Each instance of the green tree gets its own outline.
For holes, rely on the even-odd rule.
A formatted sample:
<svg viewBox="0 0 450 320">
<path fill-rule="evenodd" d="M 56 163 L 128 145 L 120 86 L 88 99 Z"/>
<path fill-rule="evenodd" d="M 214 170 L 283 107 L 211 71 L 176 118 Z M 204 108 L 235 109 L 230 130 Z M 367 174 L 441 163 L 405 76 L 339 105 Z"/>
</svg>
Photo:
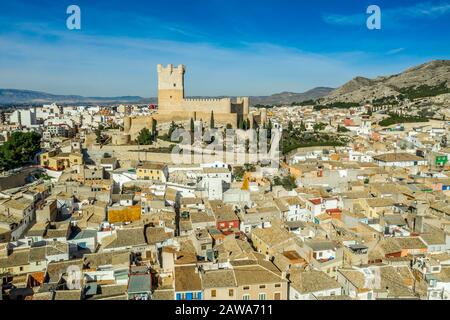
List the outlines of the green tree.
<svg viewBox="0 0 450 320">
<path fill-rule="evenodd" d="M 137 136 L 136 142 L 140 145 L 151 145 L 153 142 L 153 137 L 149 129 L 145 128 L 143 128 L 139 133 L 138 138 Z"/>
<path fill-rule="evenodd" d="M 15 132 L 11 135 L 10 139 L 1 146 L 0 147 L 0 170 L 9 170 L 20 167 L 29 163 L 33 159 L 40 149 L 41 136 L 35 132 Z"/>
<path fill-rule="evenodd" d="M 447 148 L 448 144 L 447 136 L 443 135 L 441 139 L 441 143 L 440 144 L 442 148 Z"/>
<path fill-rule="evenodd" d="M 288 131 L 291 132 L 295 129 L 294 128 L 292 120 L 289 120 L 288 125 Z"/>
<path fill-rule="evenodd" d="M 267 125 L 267 138 L 270 143 L 272 136 L 272 132 L 273 126 L 270 118 Z"/>
<path fill-rule="evenodd" d="M 190 121 L 190 130 L 191 134 L 193 134 L 195 130 L 195 124 L 193 118 L 191 118 Z"/>
<path fill-rule="evenodd" d="M 306 127 L 303 120 L 301 120 L 300 126 L 299 130 L 301 131 L 299 132 L 304 132 L 306 131 Z"/>
<path fill-rule="evenodd" d="M 157 127 L 157 120 L 153 118 L 152 121 L 152 137 L 153 141 L 156 141 L 157 139 L 158 134 Z"/>
<path fill-rule="evenodd" d="M 238 181 L 242 181 L 245 173 L 245 169 L 241 166 L 236 166 L 233 168 L 234 178 Z"/>
<path fill-rule="evenodd" d="M 297 186 L 295 177 L 291 175 L 281 178 L 278 176 L 275 177 L 273 181 L 273 185 L 278 186 L 283 186 L 286 190 L 290 191 L 296 188 Z"/>
<path fill-rule="evenodd" d="M 315 132 L 322 131 L 325 129 L 326 125 L 327 124 L 321 123 L 317 123 L 315 124 L 314 124 L 313 128 Z"/>
<path fill-rule="evenodd" d="M 210 124 L 210 128 L 213 129 L 215 128 L 214 116 L 214 112 L 212 111 L 211 110 Z"/>
<path fill-rule="evenodd" d="M 393 112 L 389 113 L 389 118 L 387 118 L 379 122 L 379 125 L 384 127 L 389 126 L 395 124 L 407 123 L 422 122 L 429 122 L 428 118 L 422 115 L 420 116 L 403 116 L 401 115 L 397 112 Z"/>
<path fill-rule="evenodd" d="M 177 128 L 177 127 L 174 121 L 172 121 L 170 127 L 168 131 L 168 138 L 170 139 L 173 133 Z"/>
<path fill-rule="evenodd" d="M 342 133 L 348 132 L 351 131 L 344 126 L 341 126 L 339 123 L 337 130 L 337 132 Z"/>
<path fill-rule="evenodd" d="M 94 132 L 96 136 L 96 143 L 101 144 L 105 141 L 105 138 L 103 134 L 104 129 L 105 129 L 103 125 L 100 124 L 95 130 Z"/>
<path fill-rule="evenodd" d="M 238 127 L 239 129 L 244 130 L 245 129 L 245 125 L 244 121 L 240 120 L 239 119 Z"/>
</svg>

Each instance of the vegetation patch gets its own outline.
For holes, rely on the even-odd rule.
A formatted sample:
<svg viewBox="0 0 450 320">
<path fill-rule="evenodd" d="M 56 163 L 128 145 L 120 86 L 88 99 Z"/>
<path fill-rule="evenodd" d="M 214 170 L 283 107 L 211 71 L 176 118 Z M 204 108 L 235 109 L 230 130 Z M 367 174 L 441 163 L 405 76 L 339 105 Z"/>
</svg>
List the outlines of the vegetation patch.
<svg viewBox="0 0 450 320">
<path fill-rule="evenodd" d="M 41 137 L 38 133 L 34 132 L 15 132 L 11 135 L 10 139 L 1 146 L 0 147 L 0 171 L 7 171 L 13 169 L 18 168 L 30 163 L 40 149 Z"/>
<path fill-rule="evenodd" d="M 428 118 L 421 116 L 415 116 L 401 115 L 397 113 L 389 113 L 389 118 L 387 118 L 379 122 L 379 125 L 385 127 L 396 124 L 405 123 L 425 122 L 429 122 Z"/>
<path fill-rule="evenodd" d="M 340 109 L 348 109 L 358 107 L 361 105 L 359 103 L 349 102 L 335 102 L 333 103 L 332 103 L 324 105 L 315 105 L 314 108 L 315 111 L 319 111 L 325 109 L 331 109 L 335 108 Z"/>
<path fill-rule="evenodd" d="M 400 92 L 407 98 L 411 100 L 421 98 L 428 97 L 432 97 L 443 94 L 450 93 L 450 89 L 447 85 L 447 81 L 445 81 L 440 84 L 435 86 L 431 86 L 425 85 L 415 86 L 399 89 L 399 93 Z"/>
</svg>

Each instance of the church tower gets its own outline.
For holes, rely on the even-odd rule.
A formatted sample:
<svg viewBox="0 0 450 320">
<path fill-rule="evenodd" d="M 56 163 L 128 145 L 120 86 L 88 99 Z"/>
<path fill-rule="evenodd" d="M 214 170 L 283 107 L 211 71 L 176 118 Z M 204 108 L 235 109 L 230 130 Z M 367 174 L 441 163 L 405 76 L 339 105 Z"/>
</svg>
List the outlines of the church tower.
<svg viewBox="0 0 450 320">
<path fill-rule="evenodd" d="M 171 111 L 172 108 L 181 105 L 184 99 L 184 82 L 185 66 L 180 64 L 177 68 L 170 64 L 166 67 L 165 67 L 160 64 L 159 63 L 157 67 L 158 77 L 158 107 L 160 111 Z"/>
</svg>

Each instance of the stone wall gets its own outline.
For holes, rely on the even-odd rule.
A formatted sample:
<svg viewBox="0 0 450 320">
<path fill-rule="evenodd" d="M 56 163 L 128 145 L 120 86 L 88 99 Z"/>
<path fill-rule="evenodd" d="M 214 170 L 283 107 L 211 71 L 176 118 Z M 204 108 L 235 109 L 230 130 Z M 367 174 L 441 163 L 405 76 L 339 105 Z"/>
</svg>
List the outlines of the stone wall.
<svg viewBox="0 0 450 320">
<path fill-rule="evenodd" d="M 104 154 L 104 153 L 108 153 L 112 156 L 118 159 L 120 167 L 125 169 L 130 168 L 135 168 L 139 161 L 146 161 L 160 163 L 172 164 L 176 163 L 173 158 L 171 153 L 157 153 L 141 151 L 144 147 L 140 147 L 135 145 L 125 146 L 103 146 L 102 148 L 94 145 L 86 151 L 90 158 L 95 161 L 100 161 Z M 213 155 L 212 151 L 207 150 L 203 150 L 205 154 L 188 155 L 186 156 L 189 163 L 193 164 L 210 163 L 216 161 L 222 161 L 229 164 L 238 163 L 249 163 L 253 162 L 257 159 L 257 155 L 245 153 L 240 151 L 230 152 L 216 151 Z M 201 153 L 201 149 L 192 148 L 198 152 Z"/>
<path fill-rule="evenodd" d="M 152 121 L 153 117 L 159 124 L 169 123 L 173 121 L 176 122 L 188 122 L 190 119 L 201 120 L 209 125 L 211 116 L 211 112 L 179 111 L 171 113 L 167 112 L 161 113 L 157 113 L 152 116 L 145 116 L 134 118 L 130 118 L 130 124 L 129 131 L 125 131 L 124 133 L 130 136 L 130 141 L 134 141 L 137 137 L 142 129 L 145 128 L 152 129 Z M 217 113 L 214 110 L 214 118 L 216 126 L 231 124 L 235 129 L 238 125 L 239 115 L 234 113 Z"/>
<path fill-rule="evenodd" d="M 0 191 L 15 188 L 20 187 L 26 184 L 27 183 L 27 179 L 31 174 L 40 172 L 42 170 L 38 168 L 24 168 L 19 172 L 6 176 L 1 176 L 0 174 Z"/>
</svg>

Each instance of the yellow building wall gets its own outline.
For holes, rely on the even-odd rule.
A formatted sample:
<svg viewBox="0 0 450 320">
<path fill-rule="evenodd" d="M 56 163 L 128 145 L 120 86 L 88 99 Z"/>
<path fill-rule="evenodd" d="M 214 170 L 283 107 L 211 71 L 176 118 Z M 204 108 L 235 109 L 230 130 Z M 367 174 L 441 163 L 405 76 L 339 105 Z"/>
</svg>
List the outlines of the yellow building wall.
<svg viewBox="0 0 450 320">
<path fill-rule="evenodd" d="M 162 178 L 163 174 L 161 170 L 143 169 L 137 169 L 137 177 L 141 180 L 155 180 L 160 181 L 164 180 Z"/>
<path fill-rule="evenodd" d="M 132 206 L 124 208 L 116 209 L 111 209 L 111 207 L 108 211 L 108 222 L 111 223 L 117 223 L 130 222 L 139 221 L 141 218 L 141 206 L 139 205 L 135 205 L 137 206 Z"/>
</svg>

